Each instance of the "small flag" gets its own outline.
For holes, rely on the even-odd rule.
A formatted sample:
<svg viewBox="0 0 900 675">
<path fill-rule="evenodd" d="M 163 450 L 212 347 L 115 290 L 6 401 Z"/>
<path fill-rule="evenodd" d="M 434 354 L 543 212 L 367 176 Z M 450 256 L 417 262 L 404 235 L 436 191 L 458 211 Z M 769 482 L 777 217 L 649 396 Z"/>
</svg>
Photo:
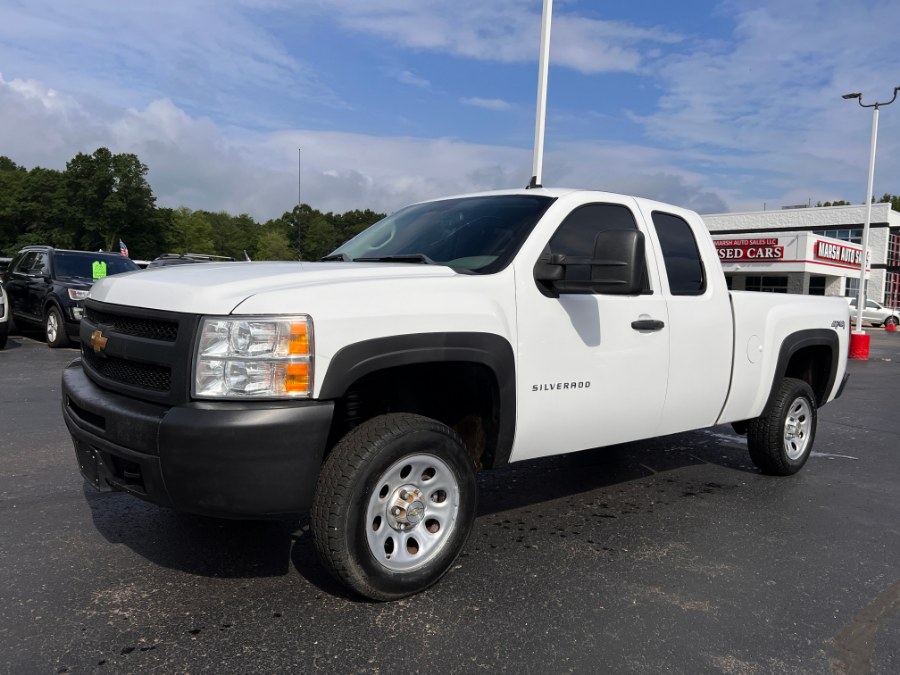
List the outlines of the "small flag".
<svg viewBox="0 0 900 675">
<path fill-rule="evenodd" d="M 250 262 L 251 262 L 251 259 L 246 250 L 243 251 L 245 261 Z"/>
<path fill-rule="evenodd" d="M 126 257 L 128 257 L 128 249 L 125 243 L 120 238 L 119 243 L 120 254 Z"/>
</svg>

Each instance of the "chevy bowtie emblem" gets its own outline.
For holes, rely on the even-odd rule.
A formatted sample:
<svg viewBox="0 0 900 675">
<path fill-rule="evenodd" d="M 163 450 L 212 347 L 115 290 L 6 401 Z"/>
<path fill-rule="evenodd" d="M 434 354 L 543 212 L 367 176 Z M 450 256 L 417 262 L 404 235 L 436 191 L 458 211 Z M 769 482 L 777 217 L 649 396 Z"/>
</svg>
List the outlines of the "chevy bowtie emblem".
<svg viewBox="0 0 900 675">
<path fill-rule="evenodd" d="M 90 342 L 93 349 L 95 353 L 99 353 L 105 349 L 108 342 L 108 338 L 104 336 L 100 330 L 96 330 L 92 333 Z"/>
</svg>

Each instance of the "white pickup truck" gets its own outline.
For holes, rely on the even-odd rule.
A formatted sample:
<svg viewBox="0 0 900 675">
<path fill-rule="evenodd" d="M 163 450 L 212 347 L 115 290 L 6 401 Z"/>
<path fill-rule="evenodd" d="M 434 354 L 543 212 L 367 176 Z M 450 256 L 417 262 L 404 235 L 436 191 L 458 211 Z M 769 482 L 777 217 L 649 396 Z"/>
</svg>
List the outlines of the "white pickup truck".
<svg viewBox="0 0 900 675">
<path fill-rule="evenodd" d="M 81 326 L 82 355 L 63 372 L 63 408 L 82 473 L 95 488 L 125 491 L 154 503 L 200 514 L 238 518 L 286 517 L 308 511 L 319 557 L 334 576 L 363 596 L 383 600 L 403 597 L 432 585 L 449 569 L 468 538 L 476 508 L 476 472 L 519 461 L 729 423 L 748 436 L 749 454 L 762 472 L 793 475 L 808 459 L 816 431 L 817 408 L 839 396 L 845 381 L 850 312 L 845 299 L 729 292 L 710 235 L 696 213 L 653 201 L 602 192 L 539 188 L 468 195 L 415 204 L 386 217 L 317 263 L 217 263 L 135 272 L 104 279 L 93 286 Z"/>
</svg>

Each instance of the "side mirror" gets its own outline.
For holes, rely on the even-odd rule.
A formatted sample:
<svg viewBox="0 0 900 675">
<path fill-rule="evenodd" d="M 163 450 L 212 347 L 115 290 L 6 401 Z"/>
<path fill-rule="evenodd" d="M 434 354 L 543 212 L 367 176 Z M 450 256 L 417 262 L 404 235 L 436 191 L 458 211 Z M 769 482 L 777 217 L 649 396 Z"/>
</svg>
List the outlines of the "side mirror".
<svg viewBox="0 0 900 675">
<path fill-rule="evenodd" d="M 534 276 L 545 295 L 556 297 L 561 293 L 587 293 L 621 295 L 637 295 L 642 292 L 645 273 L 645 242 L 643 234 L 635 229 L 602 231 L 595 236 L 592 258 L 551 254 L 548 247 L 535 266 Z"/>
<path fill-rule="evenodd" d="M 636 295 L 641 293 L 645 271 L 645 240 L 643 234 L 636 230 L 610 230 L 598 233 L 594 243 L 594 258 L 591 262 L 591 282 L 595 293 L 623 295 Z"/>
</svg>

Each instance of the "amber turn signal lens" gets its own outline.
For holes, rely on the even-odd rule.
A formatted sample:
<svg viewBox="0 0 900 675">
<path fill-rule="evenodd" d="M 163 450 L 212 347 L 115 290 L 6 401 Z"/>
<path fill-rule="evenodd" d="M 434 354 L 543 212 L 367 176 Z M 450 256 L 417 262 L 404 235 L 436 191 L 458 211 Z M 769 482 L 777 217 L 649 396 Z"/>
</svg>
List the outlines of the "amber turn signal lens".
<svg viewBox="0 0 900 675">
<path fill-rule="evenodd" d="M 305 355 L 309 353 L 309 341 L 307 324 L 304 322 L 291 322 L 290 333 L 289 354 L 294 355 Z"/>
<path fill-rule="evenodd" d="M 309 363 L 304 362 L 302 363 L 293 363 L 287 365 L 284 386 L 286 392 L 297 393 L 303 393 L 308 392 L 310 384 L 309 371 Z"/>
</svg>

